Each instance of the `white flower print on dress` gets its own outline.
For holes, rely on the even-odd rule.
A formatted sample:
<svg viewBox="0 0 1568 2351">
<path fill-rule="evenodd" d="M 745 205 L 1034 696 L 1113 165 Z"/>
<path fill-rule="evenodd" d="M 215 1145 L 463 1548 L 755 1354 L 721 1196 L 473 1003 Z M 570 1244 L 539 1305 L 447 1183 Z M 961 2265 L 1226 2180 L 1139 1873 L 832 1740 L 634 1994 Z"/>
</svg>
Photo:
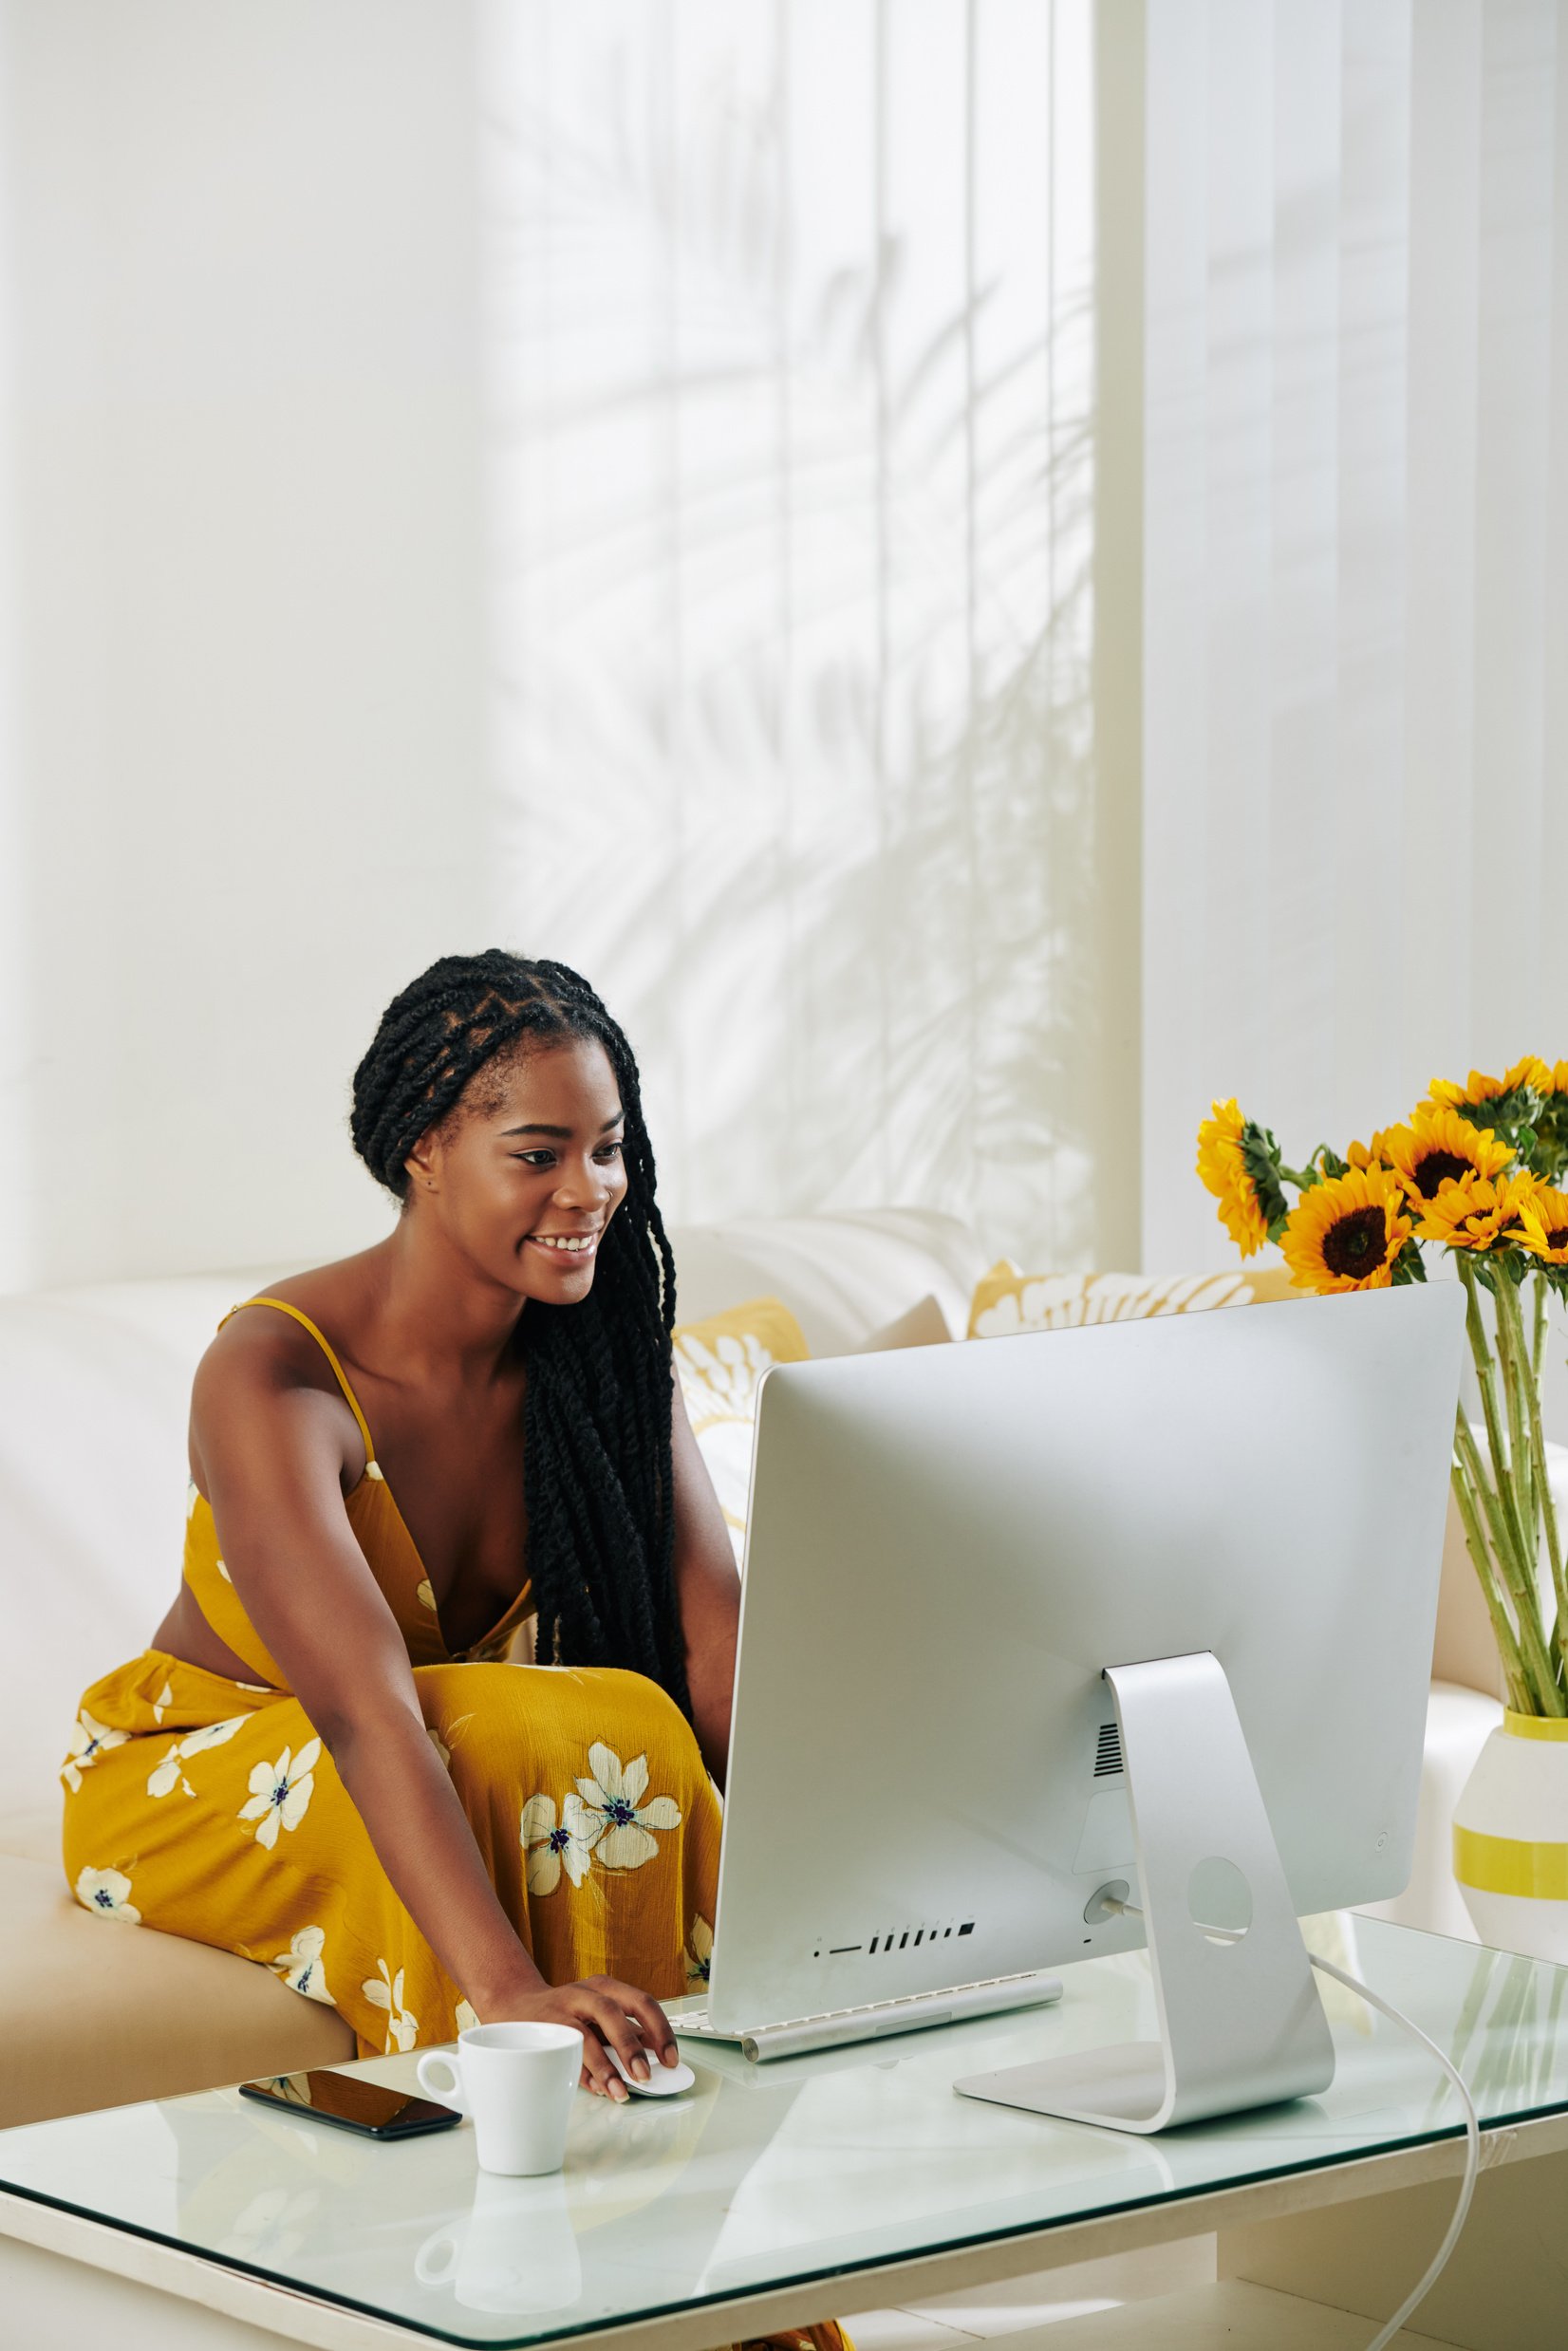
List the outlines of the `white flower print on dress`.
<svg viewBox="0 0 1568 2351">
<path fill-rule="evenodd" d="M 705 1988 L 710 1981 L 713 1931 L 710 1923 L 698 1915 L 694 1919 L 683 1955 L 688 1990 L 694 1992 Z"/>
<path fill-rule="evenodd" d="M 257 1819 L 256 1842 L 271 1849 L 276 1843 L 280 1826 L 293 1832 L 308 1808 L 313 1784 L 310 1775 L 322 1750 L 320 1739 L 311 1739 L 292 1761 L 288 1747 L 274 1766 L 264 1762 L 255 1765 L 249 1776 L 252 1797 L 236 1817 L 241 1820 Z"/>
<path fill-rule="evenodd" d="M 185 1735 L 180 1743 L 182 1754 L 189 1757 L 227 1743 L 251 1718 L 241 1715 L 202 1726 Z"/>
<path fill-rule="evenodd" d="M 72 1734 L 66 1762 L 63 1765 L 61 1775 L 74 1793 L 82 1787 L 82 1771 L 93 1764 L 100 1753 L 126 1742 L 128 1733 L 101 1725 L 84 1709 Z"/>
<path fill-rule="evenodd" d="M 457 2004 L 455 2013 L 455 2028 L 457 2033 L 477 2026 L 480 2021 L 476 2011 L 465 1998 L 459 1998 Z"/>
<path fill-rule="evenodd" d="M 320 1926 L 311 1925 L 300 1930 L 293 1935 L 289 1951 L 280 1954 L 268 1963 L 290 1988 L 328 2006 L 333 2005 L 324 1972 L 325 1931 Z"/>
<path fill-rule="evenodd" d="M 243 1725 L 247 1718 L 242 1716 L 223 1720 L 196 1729 L 174 1742 L 147 1780 L 147 1793 L 159 1799 L 169 1794 L 177 1783 L 189 1797 L 196 1794 L 181 1768 L 183 1760 L 228 1742 Z"/>
<path fill-rule="evenodd" d="M 535 1794 L 527 1801 L 520 1815 L 520 1841 L 525 1851 L 527 1886 L 530 1894 L 542 1896 L 555 1892 L 564 1866 L 572 1886 L 581 1886 L 589 1870 L 594 1847 L 605 1831 L 604 1817 L 590 1812 L 577 1794 L 569 1792 L 564 1804 L 562 1821 L 557 1825 L 555 1803 L 548 1795 Z"/>
<path fill-rule="evenodd" d="M 181 1742 L 177 1738 L 171 1744 L 160 1762 L 154 1768 L 147 1781 L 147 1793 L 154 1798 L 163 1798 L 178 1784 L 189 1797 L 195 1794 L 188 1781 L 184 1779 L 181 1767 Z"/>
<path fill-rule="evenodd" d="M 92 1912 L 129 1925 L 140 1925 L 141 1913 L 128 1901 L 132 1882 L 125 1875 L 113 1869 L 100 1870 L 87 1867 L 80 1871 L 74 1889 L 76 1899 Z"/>
<path fill-rule="evenodd" d="M 656 1856 L 659 1848 L 651 1830 L 668 1831 L 680 1825 L 682 1817 L 672 1797 L 656 1797 L 644 1805 L 642 1801 L 648 1780 L 646 1757 L 641 1754 L 624 1767 L 618 1756 L 601 1742 L 589 1747 L 588 1759 L 593 1778 L 578 1778 L 577 1788 L 589 1812 L 601 1817 L 605 1824 L 593 1850 L 600 1866 L 611 1870 L 636 1869 Z"/>
<path fill-rule="evenodd" d="M 373 2006 L 386 2009 L 389 2017 L 387 2054 L 408 2050 L 418 2043 L 418 2021 L 403 2006 L 404 1971 L 401 1967 L 393 1978 L 384 1957 L 377 1961 L 378 1977 L 362 1982 L 362 1991 Z"/>
<path fill-rule="evenodd" d="M 155 1723 L 161 1724 L 164 1710 L 173 1701 L 172 1684 L 166 1679 L 158 1699 L 153 1702 L 153 1711 Z"/>
<path fill-rule="evenodd" d="M 427 1734 L 444 1768 L 450 1769 L 451 1750 L 435 1726 L 426 1725 Z"/>
<path fill-rule="evenodd" d="M 188 1521 L 193 1517 L 200 1497 L 198 1489 L 194 1481 L 188 1481 L 187 1493 L 187 1517 Z"/>
</svg>

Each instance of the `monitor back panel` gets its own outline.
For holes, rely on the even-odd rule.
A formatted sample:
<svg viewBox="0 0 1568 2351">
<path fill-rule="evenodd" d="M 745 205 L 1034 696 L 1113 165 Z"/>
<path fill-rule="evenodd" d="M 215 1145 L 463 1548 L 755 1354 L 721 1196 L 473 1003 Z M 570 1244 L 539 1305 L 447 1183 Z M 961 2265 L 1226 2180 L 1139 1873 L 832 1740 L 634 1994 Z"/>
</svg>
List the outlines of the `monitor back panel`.
<svg viewBox="0 0 1568 2351">
<path fill-rule="evenodd" d="M 1140 1942 L 1136 1923 L 1082 1916 L 1099 1885 L 1133 1874 L 1130 1822 L 1104 1665 L 1210 1649 L 1226 1669 L 1299 1913 L 1379 1897 L 1406 1882 L 1411 1850 L 1463 1331 L 1458 1285 L 1381 1291 L 776 1368 L 760 1401 L 710 2009 L 720 2025 L 806 2014 L 1021 1971 Z"/>
</svg>

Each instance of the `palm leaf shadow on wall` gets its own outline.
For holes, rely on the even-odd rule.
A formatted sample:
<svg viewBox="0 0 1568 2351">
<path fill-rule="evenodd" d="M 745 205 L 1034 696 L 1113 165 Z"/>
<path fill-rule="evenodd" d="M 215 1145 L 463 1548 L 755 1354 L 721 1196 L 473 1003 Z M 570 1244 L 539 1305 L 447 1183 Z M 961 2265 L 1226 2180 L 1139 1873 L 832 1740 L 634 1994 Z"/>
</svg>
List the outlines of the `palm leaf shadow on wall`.
<svg viewBox="0 0 1568 2351">
<path fill-rule="evenodd" d="M 856 156 L 832 166 L 809 95 L 766 60 L 737 63 L 720 27 L 672 77 L 651 31 L 598 45 L 556 28 L 549 58 L 494 75 L 487 271 L 495 369 L 493 457 L 500 588 L 495 660 L 499 887 L 511 936 L 581 963 L 612 998 L 643 1054 L 672 1211 L 685 1217 L 909 1200 L 977 1218 L 989 1240 L 1069 1266 L 1092 1255 L 1098 905 L 1091 677 L 1094 463 L 1092 284 L 1059 263 L 1061 188 L 988 268 L 973 226 L 958 270 L 943 271 Z M 966 165 L 975 218 L 987 198 L 980 152 Z"/>
</svg>

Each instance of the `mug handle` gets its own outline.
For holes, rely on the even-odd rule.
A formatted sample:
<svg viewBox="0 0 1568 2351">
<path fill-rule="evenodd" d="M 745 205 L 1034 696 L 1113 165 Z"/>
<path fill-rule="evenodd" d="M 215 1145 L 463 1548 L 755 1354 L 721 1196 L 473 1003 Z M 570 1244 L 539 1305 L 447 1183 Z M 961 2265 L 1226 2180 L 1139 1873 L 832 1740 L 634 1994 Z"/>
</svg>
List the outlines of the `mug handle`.
<svg viewBox="0 0 1568 2351">
<path fill-rule="evenodd" d="M 450 2106 L 460 2114 L 467 2115 L 469 2110 L 463 2096 L 460 2070 L 457 2061 L 439 2049 L 420 2054 L 417 2065 L 417 2077 L 420 2088 L 438 2102 Z M 449 2085 L 432 2079 L 429 2068 L 445 2068 L 452 2078 Z"/>
</svg>

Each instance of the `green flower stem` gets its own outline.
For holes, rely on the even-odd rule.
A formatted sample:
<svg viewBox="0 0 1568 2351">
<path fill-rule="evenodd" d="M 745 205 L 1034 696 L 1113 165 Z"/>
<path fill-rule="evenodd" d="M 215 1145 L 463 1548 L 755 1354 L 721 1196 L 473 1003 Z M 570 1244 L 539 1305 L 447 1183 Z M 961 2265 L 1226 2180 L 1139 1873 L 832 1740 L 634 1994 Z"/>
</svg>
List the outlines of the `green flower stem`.
<svg viewBox="0 0 1568 2351">
<path fill-rule="evenodd" d="M 1559 1651 L 1562 1629 L 1568 1620 L 1568 1579 L 1565 1576 L 1563 1555 L 1547 1465 L 1538 1380 L 1524 1366 L 1524 1335 L 1517 1291 L 1508 1283 L 1507 1314 L 1512 1323 L 1511 1334 L 1520 1361 L 1529 1428 L 1529 1444 L 1535 1469 L 1535 1486 L 1544 1530 L 1557 1613 Z M 1545 1294 L 1545 1282 L 1535 1276 L 1537 1325 L 1540 1322 L 1540 1301 Z"/>
<path fill-rule="evenodd" d="M 1509 1477 L 1516 1520 L 1526 1558 L 1533 1563 L 1538 1559 L 1540 1543 L 1533 1457 L 1526 1430 L 1525 1389 L 1529 1382 L 1517 1294 L 1505 1265 L 1498 1264 L 1495 1290 L 1498 1351 L 1509 1434 Z"/>
<path fill-rule="evenodd" d="M 1542 1378 L 1549 1313 L 1549 1290 L 1543 1276 L 1537 1275 L 1533 1279 L 1534 1319 L 1532 1353 L 1532 1371 L 1538 1392 Z"/>
<path fill-rule="evenodd" d="M 1511 1708 L 1520 1713 L 1532 1713 L 1536 1710 L 1521 1651 L 1496 1577 L 1473 1495 L 1461 1461 L 1456 1458 L 1451 1467 L 1451 1483 L 1464 1529 L 1466 1546 L 1476 1570 L 1496 1639 Z"/>
<path fill-rule="evenodd" d="M 1516 1502 L 1503 1433 L 1497 1393 L 1497 1367 L 1486 1335 L 1479 1302 L 1479 1287 L 1472 1261 L 1464 1250 L 1455 1250 L 1460 1276 L 1465 1291 L 1467 1330 L 1480 1384 L 1490 1455 L 1500 1507 L 1510 1521 L 1518 1557 L 1528 1572 L 1533 1570 L 1535 1545 L 1526 1537 L 1522 1521 L 1516 1517 Z"/>
<path fill-rule="evenodd" d="M 1516 1547 L 1515 1533 L 1509 1515 L 1488 1483 L 1474 1440 L 1461 1411 L 1456 1418 L 1456 1446 L 1472 1491 L 1480 1499 L 1492 1539 L 1492 1551 L 1511 1598 L 1518 1624 L 1519 1648 L 1532 1702 L 1524 1710 L 1535 1714 L 1559 1716 L 1568 1714 L 1568 1704 L 1558 1685 L 1555 1670 L 1546 1649 L 1540 1626 L 1539 1595 L 1524 1555 Z"/>
</svg>

